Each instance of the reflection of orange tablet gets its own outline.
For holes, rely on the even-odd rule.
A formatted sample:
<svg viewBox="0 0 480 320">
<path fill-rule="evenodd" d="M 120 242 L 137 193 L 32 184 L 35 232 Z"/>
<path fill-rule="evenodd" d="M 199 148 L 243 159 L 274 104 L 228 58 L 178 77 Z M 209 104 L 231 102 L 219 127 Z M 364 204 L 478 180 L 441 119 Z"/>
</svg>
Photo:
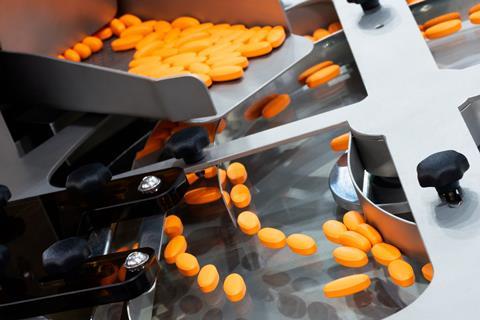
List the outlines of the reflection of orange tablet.
<svg viewBox="0 0 480 320">
<path fill-rule="evenodd" d="M 316 72 L 307 78 L 306 82 L 308 87 L 313 88 L 317 87 L 326 83 L 340 75 L 341 71 L 340 66 L 335 64 L 324 68 Z"/>
<path fill-rule="evenodd" d="M 210 203 L 216 201 L 221 198 L 221 194 L 219 189 L 215 187 L 201 187 L 188 191 L 184 196 L 185 202 L 190 205 L 194 205 L 205 204 Z"/>
<path fill-rule="evenodd" d="M 423 24 L 424 29 L 427 29 L 431 27 L 440 23 L 445 22 L 451 20 L 457 19 L 461 20 L 461 16 L 459 12 L 452 12 L 450 13 L 444 14 L 431 19 L 427 21 Z"/>
<path fill-rule="evenodd" d="M 251 105 L 245 110 L 244 115 L 245 120 L 250 121 L 252 121 L 258 118 L 262 115 L 262 111 L 265 105 L 270 101 L 275 98 L 279 94 L 273 94 L 268 96 L 267 96 L 260 99 L 255 102 Z"/>
<path fill-rule="evenodd" d="M 425 30 L 425 36 L 429 39 L 435 39 L 444 37 L 452 34 L 460 30 L 462 26 L 462 22 L 458 19 L 453 19 L 455 20 L 451 20 L 437 24 Z"/>
<path fill-rule="evenodd" d="M 291 97 L 287 94 L 280 94 L 265 105 L 262 111 L 262 114 L 265 119 L 269 119 L 274 117 L 283 111 L 289 106 L 291 102 Z"/>
<path fill-rule="evenodd" d="M 333 65 L 333 61 L 328 60 L 317 64 L 309 68 L 303 72 L 298 76 L 298 80 L 301 82 L 305 81 L 309 76 L 322 69 L 328 66 Z"/>
</svg>

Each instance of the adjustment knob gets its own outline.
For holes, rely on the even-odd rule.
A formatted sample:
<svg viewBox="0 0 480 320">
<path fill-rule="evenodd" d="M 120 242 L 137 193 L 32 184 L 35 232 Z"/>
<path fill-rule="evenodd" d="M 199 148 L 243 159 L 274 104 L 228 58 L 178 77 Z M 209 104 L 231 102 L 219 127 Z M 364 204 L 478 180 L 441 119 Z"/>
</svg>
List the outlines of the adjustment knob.
<svg viewBox="0 0 480 320">
<path fill-rule="evenodd" d="M 91 253 L 87 243 L 84 239 L 76 237 L 72 237 L 58 241 L 53 244 L 42 253 L 42 263 L 44 268 L 49 275 L 61 275 L 76 269 L 87 260 Z"/>
<path fill-rule="evenodd" d="M 4 185 L 0 185 L 0 207 L 4 207 L 7 203 L 11 197 L 11 193 L 8 187 Z"/>
<path fill-rule="evenodd" d="M 452 150 L 449 150 L 436 153 L 431 155 L 419 163 L 417 167 L 418 181 L 422 187 L 435 187 L 440 197 L 445 200 L 450 204 L 458 205 L 462 202 L 459 181 L 470 166 L 466 157 L 462 154 Z"/>
<path fill-rule="evenodd" d="M 370 11 L 380 7 L 380 5 L 379 0 L 347 0 L 347 2 L 351 3 L 360 4 L 364 12 L 369 11 Z"/>
<path fill-rule="evenodd" d="M 208 133 L 205 128 L 198 126 L 193 126 L 179 131 L 172 135 L 170 139 L 167 142 L 165 148 L 165 152 L 169 155 L 177 159 L 183 159 L 185 163 L 190 164 L 200 161 L 205 157 L 203 150 L 206 147 L 210 144 Z"/>
<path fill-rule="evenodd" d="M 93 163 L 78 168 L 69 174 L 66 181 L 66 188 L 83 194 L 88 194 L 96 192 L 102 189 L 112 178 L 112 174 L 107 167 L 100 163 Z"/>
</svg>

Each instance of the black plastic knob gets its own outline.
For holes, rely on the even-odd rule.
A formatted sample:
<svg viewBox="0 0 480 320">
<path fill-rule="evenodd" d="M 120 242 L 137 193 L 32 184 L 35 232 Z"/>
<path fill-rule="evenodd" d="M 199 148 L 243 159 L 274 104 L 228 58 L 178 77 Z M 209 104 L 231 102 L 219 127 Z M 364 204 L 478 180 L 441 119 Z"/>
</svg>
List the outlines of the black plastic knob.
<svg viewBox="0 0 480 320">
<path fill-rule="evenodd" d="M 362 8 L 365 12 L 373 10 L 379 8 L 380 6 L 379 0 L 346 0 L 350 3 L 360 4 Z"/>
<path fill-rule="evenodd" d="M 418 181 L 422 187 L 435 187 L 440 197 L 451 204 L 458 204 L 462 201 L 461 196 L 461 191 L 459 181 L 470 166 L 466 157 L 462 154 L 452 150 L 449 150 L 436 153 L 431 155 L 419 163 L 417 169 Z"/>
<path fill-rule="evenodd" d="M 56 276 L 65 274 L 76 269 L 88 259 L 91 253 L 86 240 L 76 237 L 69 238 L 58 241 L 53 244 L 43 252 L 42 259 L 43 267 L 48 274 L 52 276 Z"/>
<path fill-rule="evenodd" d="M 172 135 L 165 145 L 165 151 L 168 155 L 177 159 L 183 159 L 185 163 L 189 164 L 201 161 L 205 156 L 203 149 L 208 146 L 210 142 L 207 130 L 205 128 L 198 126 L 192 126 L 179 131 Z"/>
<path fill-rule="evenodd" d="M 69 174 L 66 181 L 66 189 L 74 191 L 84 194 L 89 194 L 94 193 L 102 189 L 112 178 L 112 174 L 109 169 L 100 163 L 93 163 L 80 167 Z"/>
<path fill-rule="evenodd" d="M 4 185 L 0 185 L 0 207 L 4 207 L 7 203 L 11 197 L 11 193 L 8 187 Z"/>
</svg>

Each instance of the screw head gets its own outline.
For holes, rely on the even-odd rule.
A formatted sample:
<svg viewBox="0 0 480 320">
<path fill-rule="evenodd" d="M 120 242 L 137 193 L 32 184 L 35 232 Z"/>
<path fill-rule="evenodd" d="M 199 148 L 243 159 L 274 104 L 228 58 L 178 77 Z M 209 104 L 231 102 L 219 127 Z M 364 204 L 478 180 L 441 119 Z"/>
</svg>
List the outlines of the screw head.
<svg viewBox="0 0 480 320">
<path fill-rule="evenodd" d="M 140 183 L 139 188 L 138 186 L 138 191 L 144 194 L 153 193 L 157 192 L 158 188 L 161 184 L 161 179 L 155 176 L 151 175 L 149 176 L 145 176 Z"/>
<path fill-rule="evenodd" d="M 127 257 L 124 264 L 125 268 L 129 270 L 134 271 L 143 266 L 149 259 L 149 255 L 145 253 L 137 251 L 130 253 Z"/>
</svg>

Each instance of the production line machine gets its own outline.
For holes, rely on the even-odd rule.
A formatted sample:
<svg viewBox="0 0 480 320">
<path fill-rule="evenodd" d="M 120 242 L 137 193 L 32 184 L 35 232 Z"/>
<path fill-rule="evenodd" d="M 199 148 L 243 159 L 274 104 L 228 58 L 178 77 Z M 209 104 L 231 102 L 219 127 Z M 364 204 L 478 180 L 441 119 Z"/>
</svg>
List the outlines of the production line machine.
<svg viewBox="0 0 480 320">
<path fill-rule="evenodd" d="M 479 245 L 480 141 L 478 41 L 480 34 L 480 2 L 472 0 L 389 1 L 385 0 L 229 1 L 148 0 L 22 1 L 1 0 L 0 5 L 0 193 L 0 319 L 373 319 L 476 318 L 476 264 L 480 259 L 475 249 Z M 156 76 L 151 69 L 134 68 L 145 52 L 140 45 L 117 49 L 122 33 L 103 39 L 103 47 L 75 62 L 67 52 L 78 42 L 111 27 L 115 34 L 114 19 L 135 30 L 134 17 L 148 30 L 139 40 L 159 32 L 159 46 L 192 56 L 211 70 L 202 77 L 188 64 L 171 63 Z M 245 63 L 240 76 L 227 82 L 217 75 L 213 54 L 200 54 L 210 46 L 223 47 L 222 39 L 238 53 L 229 58 Z M 156 22 L 175 21 L 179 17 L 195 17 L 202 24 L 180 27 L 170 46 Z M 235 43 L 235 38 L 268 30 L 258 42 L 270 44 L 269 52 L 256 56 L 247 47 L 253 40 Z M 193 38 L 199 48 L 191 55 L 181 38 L 204 32 L 206 38 Z M 269 38 L 272 30 L 281 30 L 281 41 Z M 154 63 L 169 61 L 164 55 Z"/>
</svg>

